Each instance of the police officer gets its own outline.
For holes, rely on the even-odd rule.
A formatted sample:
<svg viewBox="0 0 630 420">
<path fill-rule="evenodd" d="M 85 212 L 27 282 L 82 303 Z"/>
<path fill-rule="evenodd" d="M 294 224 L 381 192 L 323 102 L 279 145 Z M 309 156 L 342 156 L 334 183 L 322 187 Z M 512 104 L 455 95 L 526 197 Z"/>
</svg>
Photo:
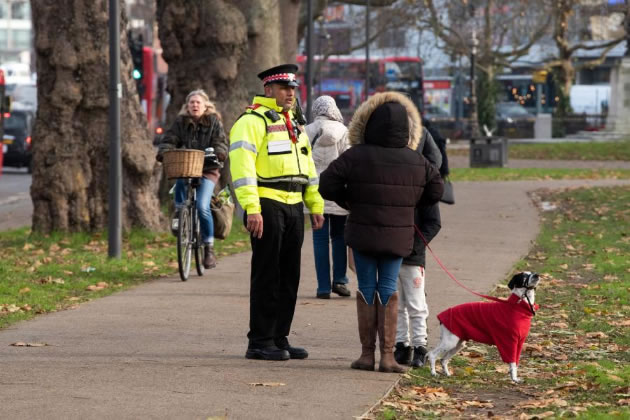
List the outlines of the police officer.
<svg viewBox="0 0 630 420">
<path fill-rule="evenodd" d="M 298 67 L 292 63 L 271 68 L 258 74 L 264 85 L 265 96 L 255 96 L 253 102 L 239 118 L 230 132 L 230 169 L 236 196 L 245 211 L 246 228 L 250 233 L 252 250 L 250 296 L 250 320 L 246 358 L 269 360 L 305 359 L 309 354 L 304 348 L 290 346 L 288 338 L 295 308 L 300 275 L 301 251 L 304 234 L 303 201 L 312 213 L 313 230 L 323 225 L 324 202 L 318 191 L 318 177 L 312 157 L 310 143 L 303 127 L 299 126 L 293 111 L 297 84 L 295 77 Z"/>
</svg>

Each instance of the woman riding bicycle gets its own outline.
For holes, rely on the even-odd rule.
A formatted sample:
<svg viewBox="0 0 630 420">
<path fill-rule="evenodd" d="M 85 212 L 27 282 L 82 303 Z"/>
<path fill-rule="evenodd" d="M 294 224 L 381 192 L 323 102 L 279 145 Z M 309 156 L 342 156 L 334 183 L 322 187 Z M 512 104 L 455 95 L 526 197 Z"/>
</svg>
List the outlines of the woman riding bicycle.
<svg viewBox="0 0 630 420">
<path fill-rule="evenodd" d="M 161 161 L 162 153 L 167 150 L 177 148 L 204 150 L 209 147 L 213 148 L 219 162 L 224 162 L 227 156 L 228 146 L 227 138 L 221 120 L 221 116 L 214 105 L 203 90 L 194 90 L 187 95 L 186 100 L 172 126 L 165 133 L 159 147 L 158 160 Z M 214 190 L 220 176 L 219 169 L 215 166 L 209 168 L 205 161 L 203 174 L 197 192 L 197 205 L 200 221 L 201 238 L 204 245 L 204 254 L 203 265 L 207 270 L 216 266 L 216 259 L 213 248 L 214 240 L 214 228 L 210 205 Z M 187 184 L 185 180 L 180 178 L 176 180 L 175 193 L 175 201 L 176 213 L 174 218 L 178 217 L 178 211 L 185 204 L 187 192 L 186 188 Z"/>
</svg>

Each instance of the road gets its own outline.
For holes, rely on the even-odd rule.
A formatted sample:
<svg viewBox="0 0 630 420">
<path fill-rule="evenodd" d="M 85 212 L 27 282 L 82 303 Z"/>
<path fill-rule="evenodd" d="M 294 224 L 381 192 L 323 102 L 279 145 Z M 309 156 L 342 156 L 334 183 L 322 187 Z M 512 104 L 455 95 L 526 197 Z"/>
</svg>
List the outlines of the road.
<svg viewBox="0 0 630 420">
<path fill-rule="evenodd" d="M 30 197 L 31 175 L 27 173 L 26 169 L 8 168 L 3 168 L 0 178 L 0 231 L 16 228 L 30 224 L 33 209 Z"/>
</svg>

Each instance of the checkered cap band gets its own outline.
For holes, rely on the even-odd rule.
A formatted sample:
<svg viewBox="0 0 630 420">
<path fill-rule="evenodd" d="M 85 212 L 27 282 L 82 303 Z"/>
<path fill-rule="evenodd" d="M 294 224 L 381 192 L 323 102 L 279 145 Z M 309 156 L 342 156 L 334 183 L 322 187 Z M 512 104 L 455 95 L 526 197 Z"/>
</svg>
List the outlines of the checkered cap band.
<svg viewBox="0 0 630 420">
<path fill-rule="evenodd" d="M 291 73 L 279 73 L 281 74 L 277 74 L 265 77 L 263 80 L 263 84 L 267 84 L 273 82 L 288 82 L 295 81 L 295 74 Z"/>
</svg>

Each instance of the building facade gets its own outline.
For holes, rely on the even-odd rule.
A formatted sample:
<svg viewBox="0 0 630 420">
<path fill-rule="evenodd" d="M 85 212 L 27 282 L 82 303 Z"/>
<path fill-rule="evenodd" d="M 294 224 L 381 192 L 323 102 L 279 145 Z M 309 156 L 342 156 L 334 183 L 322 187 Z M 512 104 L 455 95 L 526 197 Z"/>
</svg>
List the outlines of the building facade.
<svg viewBox="0 0 630 420">
<path fill-rule="evenodd" d="M 31 13 L 30 2 L 27 0 L 0 0 L 0 63 L 14 62 L 18 62 L 30 65 L 32 52 L 33 33 L 31 21 Z"/>
</svg>

